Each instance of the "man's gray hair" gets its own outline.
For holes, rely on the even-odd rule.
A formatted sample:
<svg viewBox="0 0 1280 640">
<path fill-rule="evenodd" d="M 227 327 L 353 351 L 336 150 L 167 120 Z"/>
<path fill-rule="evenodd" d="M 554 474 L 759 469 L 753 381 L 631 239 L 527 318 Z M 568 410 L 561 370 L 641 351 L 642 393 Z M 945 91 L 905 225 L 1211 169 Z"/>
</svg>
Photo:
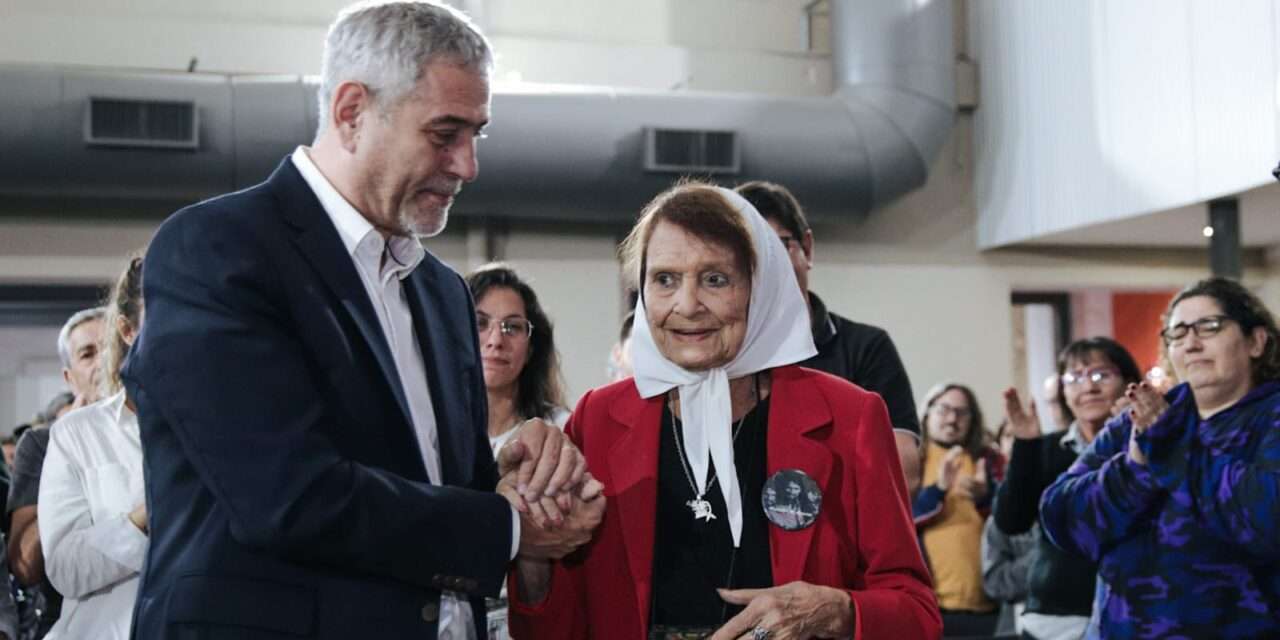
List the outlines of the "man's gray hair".
<svg viewBox="0 0 1280 640">
<path fill-rule="evenodd" d="M 104 320 L 107 310 L 102 306 L 78 311 L 69 318 L 60 330 L 57 340 L 57 351 L 63 367 L 70 368 L 72 358 L 70 340 L 70 334 L 75 328 L 86 322 L 94 320 Z"/>
<path fill-rule="evenodd" d="M 413 1 L 385 2 L 359 2 L 343 10 L 329 29 L 325 42 L 318 96 L 319 110 L 318 135 L 326 129 L 330 118 L 329 107 L 336 89 L 342 82 L 353 81 L 366 85 L 374 95 L 376 103 L 384 111 L 397 103 L 412 91 L 427 64 L 441 59 L 486 73 L 493 64 L 492 53 L 487 40 L 466 15 L 450 7 L 429 2 Z"/>
</svg>

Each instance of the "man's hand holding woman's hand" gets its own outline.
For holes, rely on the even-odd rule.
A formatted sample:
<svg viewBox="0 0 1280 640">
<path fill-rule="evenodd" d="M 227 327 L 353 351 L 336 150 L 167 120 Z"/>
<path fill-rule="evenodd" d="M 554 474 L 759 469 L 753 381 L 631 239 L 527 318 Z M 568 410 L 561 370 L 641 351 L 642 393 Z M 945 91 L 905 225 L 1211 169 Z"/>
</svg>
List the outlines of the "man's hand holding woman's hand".
<svg viewBox="0 0 1280 640">
<path fill-rule="evenodd" d="M 497 492 L 506 497 L 521 515 L 522 523 L 520 555 L 526 558 L 555 559 L 562 557 L 590 540 L 592 533 L 602 520 L 605 504 L 602 485 L 587 473 L 585 458 L 573 443 L 558 429 L 536 418 L 525 422 L 510 442 L 500 450 L 498 457 L 500 479 Z"/>
</svg>

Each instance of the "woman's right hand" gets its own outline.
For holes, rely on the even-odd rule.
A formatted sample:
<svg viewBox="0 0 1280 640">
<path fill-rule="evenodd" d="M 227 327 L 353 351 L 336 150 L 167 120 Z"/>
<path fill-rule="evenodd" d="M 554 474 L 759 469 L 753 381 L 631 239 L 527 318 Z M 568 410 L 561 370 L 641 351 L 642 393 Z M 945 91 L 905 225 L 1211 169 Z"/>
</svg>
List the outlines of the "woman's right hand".
<svg viewBox="0 0 1280 640">
<path fill-rule="evenodd" d="M 1009 430 L 1015 438 L 1028 440 L 1039 438 L 1042 434 L 1034 400 L 1029 402 L 1025 409 L 1015 388 L 1011 387 L 1004 391 L 1005 411 L 1009 426 Z"/>
</svg>

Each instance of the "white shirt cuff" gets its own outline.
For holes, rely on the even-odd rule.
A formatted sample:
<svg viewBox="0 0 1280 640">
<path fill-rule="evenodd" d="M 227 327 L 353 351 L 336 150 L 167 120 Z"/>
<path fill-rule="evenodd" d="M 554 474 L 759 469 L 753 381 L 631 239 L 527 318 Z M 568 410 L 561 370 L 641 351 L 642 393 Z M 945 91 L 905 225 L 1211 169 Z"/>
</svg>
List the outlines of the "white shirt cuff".
<svg viewBox="0 0 1280 640">
<path fill-rule="evenodd" d="M 512 539 L 510 555 L 510 560 L 514 560 L 518 554 L 519 548 L 521 529 L 519 513 L 513 505 L 511 505 L 512 519 Z"/>
</svg>

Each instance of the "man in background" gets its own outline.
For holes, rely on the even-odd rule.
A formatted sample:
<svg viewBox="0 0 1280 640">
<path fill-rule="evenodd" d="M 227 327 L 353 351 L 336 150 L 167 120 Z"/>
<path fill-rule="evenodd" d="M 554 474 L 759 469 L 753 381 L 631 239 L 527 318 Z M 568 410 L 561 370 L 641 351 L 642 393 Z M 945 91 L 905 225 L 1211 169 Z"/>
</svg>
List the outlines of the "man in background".
<svg viewBox="0 0 1280 640">
<path fill-rule="evenodd" d="M 9 535 L 6 543 L 10 570 L 21 586 L 31 588 L 36 595 L 36 608 L 40 611 L 37 637 L 42 637 L 59 617 L 62 598 L 47 580 L 37 518 L 37 501 L 42 467 L 48 447 L 51 423 L 28 430 L 17 444 L 8 496 Z M 99 352 L 104 329 L 105 309 L 99 307 L 79 311 L 70 317 L 59 332 L 56 347 L 62 366 L 63 376 L 74 398 L 67 410 L 92 404 L 98 398 Z M 45 412 L 55 419 L 60 409 L 53 409 L 59 398 Z"/>
<path fill-rule="evenodd" d="M 777 232 L 789 255 L 801 290 L 807 294 L 814 340 L 818 354 L 800 365 L 833 374 L 880 395 L 886 404 L 895 433 L 900 461 L 912 496 L 920 489 L 920 427 L 909 378 L 894 344 L 886 331 L 878 327 L 853 321 L 828 310 L 821 298 L 808 288 L 808 275 L 814 264 L 815 243 L 814 236 L 800 205 L 791 192 L 781 185 L 764 181 L 752 181 L 736 187 L 736 191 L 752 204 Z"/>
</svg>

